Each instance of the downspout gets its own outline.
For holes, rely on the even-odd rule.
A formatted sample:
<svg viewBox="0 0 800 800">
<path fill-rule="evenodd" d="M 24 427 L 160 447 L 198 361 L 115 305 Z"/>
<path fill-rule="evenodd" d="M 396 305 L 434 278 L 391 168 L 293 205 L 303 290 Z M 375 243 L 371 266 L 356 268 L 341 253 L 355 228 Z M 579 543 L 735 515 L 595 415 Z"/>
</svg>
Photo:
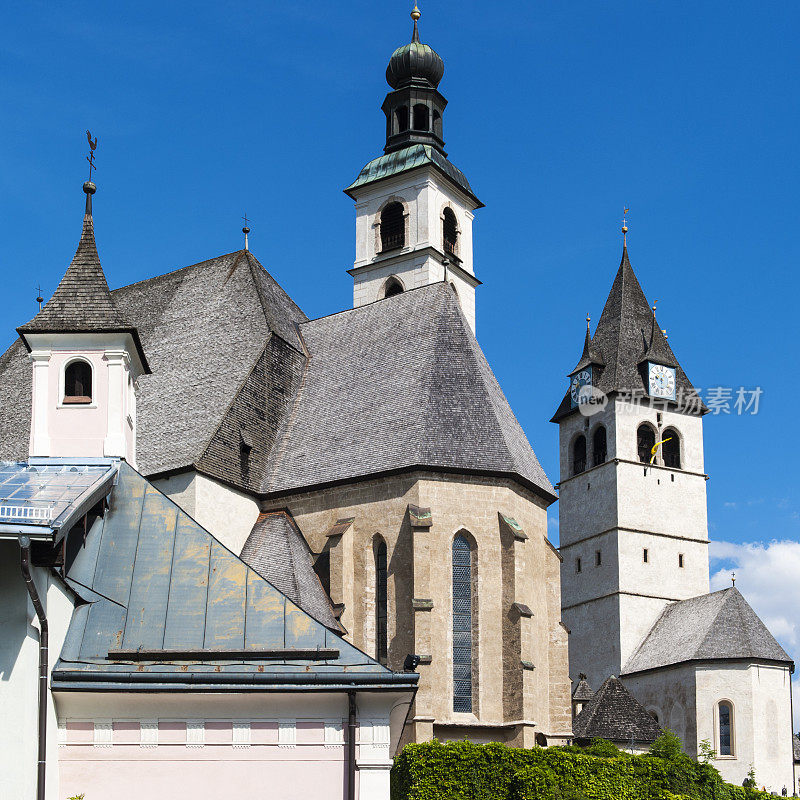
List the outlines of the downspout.
<svg viewBox="0 0 800 800">
<path fill-rule="evenodd" d="M 793 704 L 792 677 L 794 670 L 794 666 L 793 663 L 789 670 L 790 696 L 790 724 L 791 738 L 792 778 L 793 783 L 791 796 L 795 796 L 798 788 L 795 762 L 794 755 L 794 740 L 795 734 L 794 727 Z"/>
<path fill-rule="evenodd" d="M 21 571 L 26 584 L 26 587 L 40 624 L 38 684 L 38 745 L 37 778 L 37 800 L 45 800 L 46 742 L 46 733 L 48 686 L 48 622 L 45 612 L 30 571 L 30 537 L 21 535 L 19 539 L 21 563 Z"/>
<path fill-rule="evenodd" d="M 356 755 L 355 747 L 356 741 L 356 704 L 355 693 L 351 691 L 348 694 L 348 723 L 347 756 L 348 774 L 346 800 L 355 800 Z"/>
</svg>

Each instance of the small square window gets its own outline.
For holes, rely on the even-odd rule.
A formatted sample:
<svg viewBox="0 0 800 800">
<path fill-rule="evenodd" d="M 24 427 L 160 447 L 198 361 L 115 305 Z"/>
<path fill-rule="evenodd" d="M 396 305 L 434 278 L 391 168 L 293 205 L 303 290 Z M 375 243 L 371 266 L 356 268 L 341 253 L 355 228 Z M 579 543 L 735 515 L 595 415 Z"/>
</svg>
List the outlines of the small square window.
<svg viewBox="0 0 800 800">
<path fill-rule="evenodd" d="M 597 550 L 595 554 L 595 562 L 596 566 L 601 566 L 602 562 L 602 556 L 601 551 Z"/>
<path fill-rule="evenodd" d="M 643 561 L 644 563 L 648 563 L 649 557 L 648 549 L 644 547 L 643 552 Z"/>
<path fill-rule="evenodd" d="M 582 569 L 582 563 L 581 558 L 577 558 L 575 563 L 576 565 L 576 573 L 581 573 Z"/>
<path fill-rule="evenodd" d="M 683 568 L 684 566 L 684 555 L 679 553 L 678 558 L 678 564 L 679 568 Z"/>
</svg>

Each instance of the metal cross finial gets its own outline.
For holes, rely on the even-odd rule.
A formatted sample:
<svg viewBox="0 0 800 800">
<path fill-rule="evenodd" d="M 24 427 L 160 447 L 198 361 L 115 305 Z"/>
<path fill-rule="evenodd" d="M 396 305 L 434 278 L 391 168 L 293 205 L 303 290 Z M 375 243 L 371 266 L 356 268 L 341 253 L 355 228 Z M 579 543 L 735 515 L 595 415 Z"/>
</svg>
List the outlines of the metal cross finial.
<svg viewBox="0 0 800 800">
<path fill-rule="evenodd" d="M 89 183 L 92 179 L 92 171 L 96 169 L 94 161 L 94 152 L 97 146 L 97 137 L 92 140 L 91 132 L 87 129 L 86 133 L 90 149 L 90 154 L 85 158 L 89 163 Z"/>
<path fill-rule="evenodd" d="M 624 206 L 623 215 L 622 229 L 623 237 L 623 243 L 626 248 L 626 237 L 628 229 L 627 224 L 626 216 L 630 209 Z"/>
<path fill-rule="evenodd" d="M 735 586 L 736 578 L 736 574 L 734 571 L 731 576 L 732 584 L 732 586 Z"/>
<path fill-rule="evenodd" d="M 36 300 L 39 307 L 39 311 L 41 311 L 44 298 L 43 299 L 42 290 L 39 284 L 36 288 L 37 290 L 37 295 Z"/>
<path fill-rule="evenodd" d="M 249 220 L 245 211 L 245 215 L 242 218 L 245 224 L 242 230 L 244 237 L 244 248 L 247 252 L 249 249 L 249 245 L 248 236 L 250 231 L 249 222 L 252 220 Z"/>
</svg>

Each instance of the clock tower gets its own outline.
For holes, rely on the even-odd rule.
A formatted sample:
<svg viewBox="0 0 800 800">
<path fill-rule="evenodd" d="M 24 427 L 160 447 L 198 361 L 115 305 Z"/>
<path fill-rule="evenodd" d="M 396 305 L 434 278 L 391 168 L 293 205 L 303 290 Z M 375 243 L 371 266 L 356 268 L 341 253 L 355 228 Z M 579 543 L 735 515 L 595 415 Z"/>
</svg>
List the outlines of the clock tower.
<svg viewBox="0 0 800 800">
<path fill-rule="evenodd" d="M 621 675 L 624 665 L 668 603 L 709 592 L 709 568 L 702 421 L 706 409 L 674 355 L 635 276 L 625 246 L 621 263 L 593 336 L 588 322 L 581 359 L 568 376 L 567 391 L 552 421 L 560 426 L 560 550 L 562 557 L 562 618 L 570 633 L 569 657 L 571 675 L 586 674 L 591 685 L 598 686 L 610 675 Z"/>
</svg>

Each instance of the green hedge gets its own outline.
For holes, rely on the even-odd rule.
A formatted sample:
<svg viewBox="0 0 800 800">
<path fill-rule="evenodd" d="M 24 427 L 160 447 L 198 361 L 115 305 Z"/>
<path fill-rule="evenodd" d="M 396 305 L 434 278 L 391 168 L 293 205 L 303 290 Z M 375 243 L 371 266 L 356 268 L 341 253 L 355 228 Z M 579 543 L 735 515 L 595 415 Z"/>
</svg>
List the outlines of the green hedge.
<svg viewBox="0 0 800 800">
<path fill-rule="evenodd" d="M 635 756 L 619 751 L 607 742 L 597 742 L 587 750 L 575 747 L 519 749 L 499 744 L 478 745 L 465 741 L 444 744 L 435 741 L 409 745 L 397 756 L 392 772 L 392 800 L 672 800 L 677 797 L 695 800 L 761 800 L 767 796 L 760 792 L 726 784 L 711 765 L 699 763 L 682 753 L 663 758 L 652 754 Z"/>
</svg>

